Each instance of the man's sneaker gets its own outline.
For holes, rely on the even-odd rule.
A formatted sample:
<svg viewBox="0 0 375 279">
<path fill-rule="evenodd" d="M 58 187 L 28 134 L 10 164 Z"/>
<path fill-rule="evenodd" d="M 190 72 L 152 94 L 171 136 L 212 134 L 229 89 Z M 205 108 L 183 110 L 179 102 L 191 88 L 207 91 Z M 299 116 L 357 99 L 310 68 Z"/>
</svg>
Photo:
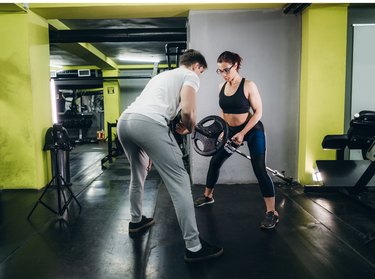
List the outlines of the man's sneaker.
<svg viewBox="0 0 375 279">
<path fill-rule="evenodd" d="M 211 196 L 211 198 L 209 197 L 204 196 L 197 198 L 194 203 L 195 208 L 196 207 L 200 207 L 203 206 L 207 204 L 211 204 L 214 203 L 214 200 Z"/>
<path fill-rule="evenodd" d="M 275 226 L 279 223 L 279 219 L 278 215 L 275 214 L 274 211 L 270 211 L 266 213 L 265 218 L 261 223 L 260 228 L 263 229 L 271 229 L 275 228 Z"/>
<path fill-rule="evenodd" d="M 153 225 L 155 222 L 153 218 L 147 218 L 144 216 L 142 216 L 142 220 L 140 222 L 136 223 L 130 222 L 129 225 L 129 233 L 135 233 L 140 231 Z"/>
<path fill-rule="evenodd" d="M 221 247 L 214 246 L 209 244 L 205 241 L 200 238 L 201 243 L 202 247 L 199 251 L 195 252 L 192 252 L 187 249 L 185 249 L 185 253 L 184 260 L 187 262 L 194 262 L 203 261 L 215 258 L 221 256 L 223 253 L 223 248 Z"/>
</svg>

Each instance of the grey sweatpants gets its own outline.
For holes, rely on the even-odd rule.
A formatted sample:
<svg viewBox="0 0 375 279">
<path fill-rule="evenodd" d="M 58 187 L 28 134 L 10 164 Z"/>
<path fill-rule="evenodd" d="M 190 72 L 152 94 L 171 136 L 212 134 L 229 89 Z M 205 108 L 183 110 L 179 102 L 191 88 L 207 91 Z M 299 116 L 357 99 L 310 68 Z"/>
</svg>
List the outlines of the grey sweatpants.
<svg viewBox="0 0 375 279">
<path fill-rule="evenodd" d="M 177 218 L 185 241 L 186 248 L 192 248 L 200 245 L 199 234 L 196 222 L 189 177 L 184 167 L 182 159 L 182 153 L 175 140 L 173 134 L 169 132 L 169 127 L 163 125 L 148 117 L 138 114 L 125 114 L 120 119 L 117 125 L 117 131 L 119 139 L 123 147 L 130 164 L 131 170 L 130 193 L 131 222 L 140 222 L 142 214 L 142 201 L 144 188 L 144 184 L 147 174 L 147 166 L 150 159 L 161 177 L 171 197 L 176 213 Z"/>
</svg>

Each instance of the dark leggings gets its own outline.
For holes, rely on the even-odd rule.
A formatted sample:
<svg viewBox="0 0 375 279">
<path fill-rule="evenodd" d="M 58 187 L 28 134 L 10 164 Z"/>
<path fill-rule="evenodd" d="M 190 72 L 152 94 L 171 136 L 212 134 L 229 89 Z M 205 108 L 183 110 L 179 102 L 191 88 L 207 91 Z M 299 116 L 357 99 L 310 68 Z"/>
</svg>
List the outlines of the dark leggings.
<svg viewBox="0 0 375 279">
<path fill-rule="evenodd" d="M 245 135 L 244 139 L 247 143 L 249 150 L 251 158 L 252 166 L 256 177 L 260 186 L 261 194 L 262 192 L 263 197 L 274 197 L 275 195 L 274 186 L 273 182 L 267 172 L 265 163 L 266 143 L 265 134 L 263 125 L 260 121 Z M 211 158 L 206 182 L 207 188 L 213 189 L 219 177 L 220 169 L 223 164 L 232 154 L 228 152 L 223 148 L 218 152 Z M 233 127 L 229 126 L 229 132 L 228 139 L 231 139 L 234 135 L 242 130 L 247 123 L 247 122 L 239 126 Z"/>
</svg>

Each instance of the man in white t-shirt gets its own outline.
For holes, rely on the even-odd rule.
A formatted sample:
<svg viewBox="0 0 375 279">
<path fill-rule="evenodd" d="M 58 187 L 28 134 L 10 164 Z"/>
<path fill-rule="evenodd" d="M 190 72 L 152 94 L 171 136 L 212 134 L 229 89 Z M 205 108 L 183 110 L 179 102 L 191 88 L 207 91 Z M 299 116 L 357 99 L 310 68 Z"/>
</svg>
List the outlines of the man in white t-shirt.
<svg viewBox="0 0 375 279">
<path fill-rule="evenodd" d="M 181 120 L 177 127 L 176 132 L 180 134 L 187 134 L 192 132 L 195 126 L 196 118 L 196 95 L 200 85 L 199 77 L 207 67 L 206 60 L 200 52 L 190 49 L 181 55 L 179 68 L 163 72 L 152 78 L 138 97 L 120 116 L 117 127 L 119 139 L 124 149 L 131 166 L 130 194 L 131 220 L 129 224 L 129 233 L 135 233 L 145 229 L 154 224 L 154 219 L 142 216 L 142 199 L 149 160 L 151 160 L 162 179 L 171 197 L 186 246 L 184 261 L 191 262 L 200 261 L 219 256 L 223 253 L 223 249 L 209 244 L 200 238 L 196 222 L 189 175 L 185 169 L 182 158 L 182 153 L 168 125 L 176 116 L 180 109 Z"/>
</svg>

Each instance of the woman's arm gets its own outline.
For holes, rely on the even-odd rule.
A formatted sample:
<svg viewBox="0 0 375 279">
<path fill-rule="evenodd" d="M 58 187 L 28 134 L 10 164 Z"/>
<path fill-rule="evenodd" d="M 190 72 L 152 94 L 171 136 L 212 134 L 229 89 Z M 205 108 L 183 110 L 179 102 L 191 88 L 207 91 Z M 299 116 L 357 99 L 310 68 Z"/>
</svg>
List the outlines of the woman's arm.
<svg viewBox="0 0 375 279">
<path fill-rule="evenodd" d="M 225 83 L 226 82 L 221 82 L 219 85 L 219 95 L 220 93 L 220 92 Z M 222 109 L 220 107 L 220 116 L 223 120 L 224 118 L 224 113 Z"/>
</svg>

